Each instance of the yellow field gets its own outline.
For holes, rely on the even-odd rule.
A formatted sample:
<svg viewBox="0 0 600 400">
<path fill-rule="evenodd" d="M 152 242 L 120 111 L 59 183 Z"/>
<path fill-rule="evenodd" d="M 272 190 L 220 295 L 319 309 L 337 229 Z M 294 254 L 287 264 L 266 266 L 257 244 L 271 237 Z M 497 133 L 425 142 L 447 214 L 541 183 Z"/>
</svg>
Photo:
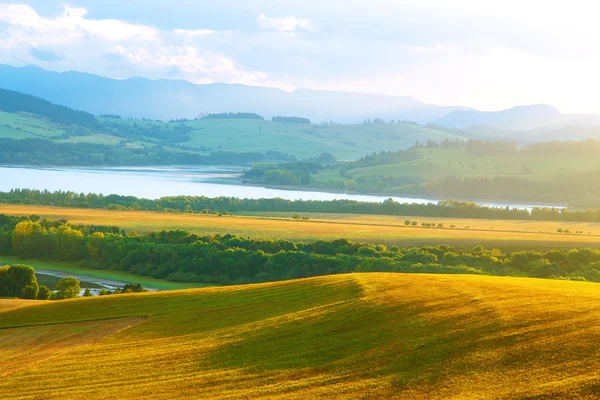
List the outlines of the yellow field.
<svg viewBox="0 0 600 400">
<path fill-rule="evenodd" d="M 272 213 L 271 217 L 259 214 L 244 216 L 211 216 L 133 211 L 112 211 L 96 209 L 84 209 L 0 204 L 0 213 L 26 216 L 35 214 L 54 219 L 66 219 L 73 223 L 108 225 L 116 225 L 128 230 L 132 229 L 140 233 L 165 229 L 181 229 L 202 234 L 228 234 L 264 238 L 281 238 L 299 241 L 338 239 L 342 237 L 355 241 L 379 243 L 403 246 L 434 244 L 446 244 L 462 247 L 471 247 L 479 244 L 504 249 L 566 247 L 600 247 L 600 224 L 595 223 L 495 220 L 459 219 L 340 214 L 302 214 L 312 218 L 308 221 L 298 221 L 291 219 L 292 213 Z M 444 223 L 445 229 L 407 227 L 403 224 L 406 219 L 429 223 Z M 586 232 L 582 235 L 556 234 L 558 228 Z"/>
<path fill-rule="evenodd" d="M 0 311 L 0 399 L 87 399 L 298 398 L 501 399 L 596 399 L 600 385 L 600 285 L 593 283 L 479 276 L 386 274 L 351 274 L 248 286 L 210 288 L 57 301 Z"/>
<path fill-rule="evenodd" d="M 23 307 L 21 306 L 31 305 L 35 303 L 35 301 L 16 299 L 8 299 L 0 298 L 0 311 L 6 310 L 12 308 Z"/>
</svg>

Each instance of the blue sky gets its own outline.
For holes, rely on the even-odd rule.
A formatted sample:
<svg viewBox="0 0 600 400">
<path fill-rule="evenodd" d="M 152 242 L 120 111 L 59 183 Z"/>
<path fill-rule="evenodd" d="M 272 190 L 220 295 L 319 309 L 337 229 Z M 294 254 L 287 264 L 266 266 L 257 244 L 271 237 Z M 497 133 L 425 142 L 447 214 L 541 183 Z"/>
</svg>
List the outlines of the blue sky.
<svg viewBox="0 0 600 400">
<path fill-rule="evenodd" d="M 0 63 L 15 65 L 34 64 L 53 71 L 77 70 L 120 79 L 136 76 L 152 78 L 184 79 L 198 83 L 223 82 L 276 87 L 286 90 L 302 87 L 414 96 L 423 101 L 446 105 L 460 104 L 487 110 L 506 108 L 518 104 L 549 103 L 566 112 L 600 112 L 600 81 L 597 77 L 600 70 L 600 30 L 597 26 L 598 7 L 591 1 L 556 2 L 532 0 L 479 1 L 465 0 L 442 1 L 428 0 L 244 0 L 197 1 L 187 0 L 152 1 L 130 0 L 26 0 L 0 1 Z"/>
</svg>

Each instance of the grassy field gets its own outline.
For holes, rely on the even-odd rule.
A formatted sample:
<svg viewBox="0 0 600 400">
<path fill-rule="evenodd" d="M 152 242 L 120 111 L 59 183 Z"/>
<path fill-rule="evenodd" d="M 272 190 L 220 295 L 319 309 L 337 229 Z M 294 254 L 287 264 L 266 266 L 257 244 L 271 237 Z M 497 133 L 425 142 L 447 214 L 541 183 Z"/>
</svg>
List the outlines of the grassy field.
<svg viewBox="0 0 600 400">
<path fill-rule="evenodd" d="M 325 125 L 314 124 L 308 125 L 255 120 L 233 119 L 226 120 L 214 119 L 202 119 L 183 123 L 191 127 L 190 140 L 182 143 L 185 147 L 215 151 L 252 152 L 280 151 L 302 158 L 313 157 L 327 151 L 343 159 L 355 159 L 364 155 L 385 150 L 398 150 L 410 147 L 417 141 L 425 142 L 429 139 L 436 141 L 447 139 L 453 140 L 459 136 L 444 132 L 411 124 Z M 147 127 L 153 125 L 170 127 L 174 125 L 162 122 L 121 120 L 109 118 L 100 118 L 100 120 L 118 124 L 131 125 L 136 124 Z"/>
<path fill-rule="evenodd" d="M 62 262 L 43 260 L 23 260 L 11 257 L 4 257 L 0 256 L 0 266 L 19 264 L 25 264 L 31 266 L 37 271 L 44 270 L 76 275 L 76 276 L 85 277 L 108 280 L 117 282 L 128 283 L 138 283 L 145 287 L 163 290 L 170 290 L 194 288 L 205 287 L 209 285 L 199 283 L 184 283 L 172 282 L 161 279 L 157 279 L 150 277 L 136 275 L 121 271 L 103 270 L 98 270 L 83 268 L 76 263 L 72 262 Z"/>
<path fill-rule="evenodd" d="M 114 296 L 43 303 L 0 311 L 0 399 L 80 399 L 133 398 L 137 399 L 248 398 L 301 398 L 498 399 L 596 399 L 598 388 L 600 363 L 598 344 L 600 337 L 600 285 L 594 283 L 457 275 L 353 274 L 257 285 Z"/>
<path fill-rule="evenodd" d="M 0 138 L 24 139 L 27 138 L 48 138 L 61 136 L 65 133 L 61 128 L 49 122 L 44 118 L 34 116 L 30 114 L 13 114 L 0 111 Z"/>
<path fill-rule="evenodd" d="M 17 299 L 12 299 L 0 298 L 0 311 L 26 306 L 30 306 L 34 304 L 44 304 L 44 302 L 42 301 L 27 300 Z"/>
<path fill-rule="evenodd" d="M 429 140 L 440 141 L 446 139 L 453 140 L 460 137 L 452 134 L 411 124 L 388 124 L 322 125 L 318 124 L 308 125 L 245 119 L 207 119 L 174 123 L 106 118 L 99 118 L 100 121 L 118 125 L 136 125 L 148 128 L 157 127 L 171 129 L 181 124 L 191 127 L 190 140 L 179 143 L 166 142 L 162 144 L 176 148 L 182 147 L 190 151 L 214 152 L 223 151 L 264 153 L 268 151 L 279 151 L 301 158 L 315 157 L 324 152 L 329 152 L 344 160 L 351 160 L 375 152 L 404 149 L 412 146 L 416 141 L 425 142 Z M 73 136 L 67 139 L 59 139 L 65 132 L 66 127 L 50 122 L 44 118 L 25 113 L 15 114 L 0 112 L 0 138 L 24 139 L 29 138 L 43 138 L 55 140 L 62 143 L 77 143 L 81 142 L 111 145 L 118 145 L 122 139 L 101 131 L 97 132 L 84 128 L 80 128 L 90 134 L 85 136 Z M 143 145 L 148 146 L 152 143 L 131 141 L 126 144 L 131 147 Z"/>
<path fill-rule="evenodd" d="M 310 217 L 310 221 L 298 221 L 291 218 L 293 213 L 257 213 L 245 216 L 211 216 L 133 211 L 112 211 L 96 209 L 86 209 L 0 204 L 0 213 L 25 216 L 34 214 L 53 219 L 65 219 L 75 224 L 114 225 L 141 233 L 160 230 L 180 229 L 201 234 L 233 234 L 245 237 L 272 238 L 282 238 L 296 241 L 333 240 L 342 237 L 355 241 L 404 246 L 435 244 L 447 244 L 465 248 L 481 245 L 499 248 L 504 250 L 564 247 L 600 247 L 600 224 L 594 223 L 466 219 L 455 219 L 345 214 L 301 214 Z M 405 219 L 422 223 L 443 223 L 443 229 L 404 226 Z M 584 231 L 583 235 L 555 233 L 559 228 L 573 231 Z"/>
</svg>

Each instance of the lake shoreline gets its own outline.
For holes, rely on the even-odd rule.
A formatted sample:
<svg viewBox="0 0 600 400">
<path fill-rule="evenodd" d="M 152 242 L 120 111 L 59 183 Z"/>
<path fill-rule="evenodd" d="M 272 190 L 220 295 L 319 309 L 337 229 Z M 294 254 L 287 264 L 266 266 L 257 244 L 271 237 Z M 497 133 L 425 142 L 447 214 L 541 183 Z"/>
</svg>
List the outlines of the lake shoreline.
<svg viewBox="0 0 600 400">
<path fill-rule="evenodd" d="M 190 196 L 203 196 L 209 198 L 270 199 L 277 198 L 292 201 L 300 200 L 309 201 L 329 201 L 342 200 L 362 202 L 380 203 L 390 199 L 399 203 L 434 204 L 444 199 L 421 198 L 411 195 L 407 197 L 386 193 L 378 194 L 366 194 L 311 187 L 300 187 L 281 185 L 267 185 L 260 183 L 245 182 L 241 177 L 244 168 L 237 166 L 153 166 L 80 167 L 75 168 L 61 167 L 31 167 L 17 166 L 4 167 L 0 166 L 0 191 L 7 192 L 16 189 L 26 189 L 55 192 L 62 191 L 107 195 L 133 196 L 140 198 L 156 200 L 165 197 Z M 464 198 L 455 200 L 472 202 L 482 206 L 497 208 L 516 208 L 530 211 L 534 208 L 552 207 L 560 209 L 566 207 L 554 204 L 532 204 L 513 202 L 500 202 Z"/>
</svg>

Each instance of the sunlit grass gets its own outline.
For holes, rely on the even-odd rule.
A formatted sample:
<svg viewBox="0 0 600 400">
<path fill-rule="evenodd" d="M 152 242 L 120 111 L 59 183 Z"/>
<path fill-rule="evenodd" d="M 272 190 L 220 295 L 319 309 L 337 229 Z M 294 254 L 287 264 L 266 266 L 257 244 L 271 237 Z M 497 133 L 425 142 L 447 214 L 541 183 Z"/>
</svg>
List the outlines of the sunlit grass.
<svg viewBox="0 0 600 400">
<path fill-rule="evenodd" d="M 124 398 L 147 399 L 292 397 L 440 399 L 513 398 L 595 398 L 599 376 L 600 285 L 590 283 L 497 277 L 391 274 L 353 274 L 258 285 L 201 289 L 52 302 L 4 311 L 0 315 L 0 361 L 9 372 L 0 380 L 0 399 L 32 398 L 61 399 L 91 398 Z M 93 340 L 81 341 L 94 333 Z"/>
</svg>

